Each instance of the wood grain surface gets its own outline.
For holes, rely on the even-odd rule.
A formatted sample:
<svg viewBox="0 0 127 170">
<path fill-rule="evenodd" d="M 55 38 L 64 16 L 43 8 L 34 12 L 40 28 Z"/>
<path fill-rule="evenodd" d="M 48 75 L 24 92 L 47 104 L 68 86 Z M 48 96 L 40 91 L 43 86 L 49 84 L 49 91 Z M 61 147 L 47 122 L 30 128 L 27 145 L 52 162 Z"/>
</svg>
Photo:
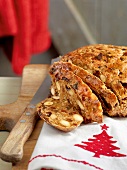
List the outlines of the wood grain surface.
<svg viewBox="0 0 127 170">
<path fill-rule="evenodd" d="M 29 65 L 25 67 L 23 72 L 21 89 L 17 101 L 10 104 L 8 104 L 0 106 L 0 130 L 4 130 L 11 131 L 15 124 L 22 114 L 25 108 L 28 104 L 31 99 L 34 95 L 40 85 L 44 79 L 47 73 L 48 67 L 50 66 L 46 65 Z M 30 137 L 26 143 L 24 147 L 24 154 L 22 159 L 20 162 L 13 166 L 12 170 L 26 170 L 28 165 L 28 162 L 32 153 L 37 140 L 41 129 L 43 124 L 43 122 L 42 120 L 38 120 L 33 132 Z"/>
</svg>

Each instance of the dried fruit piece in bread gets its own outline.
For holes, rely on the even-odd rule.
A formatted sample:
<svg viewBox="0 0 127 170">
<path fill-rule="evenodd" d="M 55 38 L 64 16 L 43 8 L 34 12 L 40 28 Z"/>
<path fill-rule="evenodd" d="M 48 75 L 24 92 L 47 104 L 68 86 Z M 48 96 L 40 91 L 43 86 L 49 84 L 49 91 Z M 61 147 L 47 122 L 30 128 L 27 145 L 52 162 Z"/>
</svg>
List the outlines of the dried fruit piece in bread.
<svg viewBox="0 0 127 170">
<path fill-rule="evenodd" d="M 96 95 L 93 93 L 92 92 L 88 85 L 83 82 L 81 78 L 77 76 L 71 71 L 70 71 L 62 69 L 57 73 L 53 72 L 50 69 L 50 75 L 52 79 L 52 85 L 51 89 L 54 89 L 55 93 L 58 96 L 60 96 L 60 100 L 62 101 L 66 101 L 73 105 L 74 108 L 80 112 L 84 119 L 85 124 L 86 123 L 95 122 L 101 123 L 103 119 L 103 112 L 101 104 Z"/>
<path fill-rule="evenodd" d="M 97 45 L 93 45 L 85 46 L 69 53 L 68 54 L 63 56 L 61 60 L 63 61 L 70 62 L 78 66 L 79 66 L 88 71 L 99 78 L 104 82 L 106 86 L 112 90 L 117 97 L 120 105 L 116 105 L 113 110 L 112 110 L 107 113 L 111 116 L 127 116 L 127 66 L 127 47 L 123 46 L 119 46 L 100 44 L 95 44 Z"/>
<path fill-rule="evenodd" d="M 112 110 L 117 104 L 118 106 L 118 101 L 116 95 L 109 89 L 107 89 L 107 88 L 103 82 L 97 77 L 90 73 L 86 70 L 84 70 L 84 69 L 73 64 L 68 62 L 64 62 L 60 61 L 61 62 L 55 62 L 50 68 L 50 72 L 52 73 L 53 71 L 55 75 L 56 74 L 62 69 L 68 70 L 73 72 L 73 73 L 81 78 L 91 89 L 99 98 L 102 104 L 104 111 L 107 112 L 110 110 Z"/>
<path fill-rule="evenodd" d="M 37 105 L 37 111 L 41 119 L 42 119 L 47 123 L 52 126 L 58 129 L 66 132 L 71 131 L 78 127 L 83 121 L 83 117 L 79 114 L 77 110 L 72 107 L 68 102 L 64 101 L 61 103 L 58 98 L 56 99 L 52 98 L 48 98 L 46 99 Z"/>
</svg>

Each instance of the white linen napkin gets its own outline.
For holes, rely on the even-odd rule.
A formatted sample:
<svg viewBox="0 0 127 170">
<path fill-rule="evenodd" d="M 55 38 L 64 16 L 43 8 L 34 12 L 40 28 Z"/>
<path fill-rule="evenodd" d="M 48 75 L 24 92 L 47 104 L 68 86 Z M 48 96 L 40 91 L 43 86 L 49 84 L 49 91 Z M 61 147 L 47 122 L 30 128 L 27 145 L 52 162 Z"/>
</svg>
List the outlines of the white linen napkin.
<svg viewBox="0 0 127 170">
<path fill-rule="evenodd" d="M 104 120 L 102 124 L 93 123 L 87 124 L 83 124 L 76 129 L 70 132 L 63 132 L 52 127 L 44 123 L 38 140 L 28 165 L 28 170 L 85 170 L 97 170 L 95 169 L 104 170 L 123 170 L 127 169 L 127 118 L 111 118 L 104 115 Z"/>
</svg>

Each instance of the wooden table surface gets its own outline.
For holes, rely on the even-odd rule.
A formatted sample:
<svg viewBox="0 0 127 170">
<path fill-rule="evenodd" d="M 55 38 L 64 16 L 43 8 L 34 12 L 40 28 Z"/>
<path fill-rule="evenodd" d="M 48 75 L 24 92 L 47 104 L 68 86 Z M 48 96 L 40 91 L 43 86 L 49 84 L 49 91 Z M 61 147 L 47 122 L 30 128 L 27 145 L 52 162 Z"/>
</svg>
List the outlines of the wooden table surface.
<svg viewBox="0 0 127 170">
<path fill-rule="evenodd" d="M 5 162 L 0 159 L 0 170 L 27 170 L 28 164 L 28 162 L 30 158 L 36 143 L 41 130 L 43 125 L 43 121 L 39 119 L 35 127 L 33 132 L 26 143 L 25 142 L 24 149 L 24 155 L 22 160 L 15 165 L 13 165 L 10 163 Z M 22 77 L 0 77 L 0 105 L 2 105 L 12 103 L 16 101 L 19 95 L 20 89 L 21 87 Z M 0 131 L 0 147 L 1 147 L 3 143 L 6 139 L 9 133 L 7 132 Z M 46 66 L 44 66 L 44 69 L 48 69 L 48 67 Z"/>
</svg>

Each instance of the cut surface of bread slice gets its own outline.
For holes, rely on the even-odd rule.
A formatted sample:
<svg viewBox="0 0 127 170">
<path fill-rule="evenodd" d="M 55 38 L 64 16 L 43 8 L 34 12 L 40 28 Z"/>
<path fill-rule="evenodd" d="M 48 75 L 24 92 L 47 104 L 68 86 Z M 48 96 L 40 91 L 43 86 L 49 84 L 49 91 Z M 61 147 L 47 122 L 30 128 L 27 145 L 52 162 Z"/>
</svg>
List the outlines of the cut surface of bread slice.
<svg viewBox="0 0 127 170">
<path fill-rule="evenodd" d="M 108 113 L 111 116 L 127 116 L 127 66 L 127 47 L 123 46 L 119 46 L 100 44 L 95 44 L 97 45 L 93 45 L 85 46 L 69 53 L 68 54 L 63 56 L 61 60 L 65 62 L 70 62 L 76 65 L 81 67 L 96 76 L 105 83 L 106 86 L 116 95 L 120 105 L 116 105 L 113 110 Z"/>
<path fill-rule="evenodd" d="M 72 104 L 75 109 L 80 111 L 81 115 L 83 116 L 84 120 L 85 123 L 96 122 L 101 123 L 103 119 L 103 112 L 101 104 L 96 95 L 93 93 L 92 92 L 88 85 L 83 82 L 81 78 L 77 76 L 71 71 L 63 69 L 59 70 L 59 72 L 52 72 L 52 67 L 51 70 L 49 72 L 52 79 L 52 84 L 51 91 L 55 91 L 55 95 L 56 94 L 61 97 L 60 98 L 61 101 L 67 101 L 71 104 Z M 52 90 L 53 89 L 55 90 Z"/>
<path fill-rule="evenodd" d="M 115 106 L 119 104 L 116 96 L 110 89 L 107 89 L 107 88 L 103 82 L 97 77 L 90 73 L 86 70 L 84 70 L 84 69 L 73 64 L 68 62 L 64 62 L 60 61 L 61 62 L 57 62 L 52 65 L 50 69 L 50 72 L 55 72 L 56 75 L 61 69 L 63 69 L 68 70 L 73 72 L 73 73 L 81 78 L 91 89 L 99 98 L 102 104 L 104 110 L 107 112 L 110 110 L 112 110 Z"/>
<path fill-rule="evenodd" d="M 57 99 L 52 97 L 46 99 L 37 105 L 37 111 L 41 119 L 42 119 L 47 123 L 52 126 L 58 129 L 66 132 L 71 131 L 78 127 L 83 121 L 83 117 L 79 114 L 77 110 L 72 107 L 67 101 L 63 101 L 62 104 L 57 97 Z"/>
</svg>

